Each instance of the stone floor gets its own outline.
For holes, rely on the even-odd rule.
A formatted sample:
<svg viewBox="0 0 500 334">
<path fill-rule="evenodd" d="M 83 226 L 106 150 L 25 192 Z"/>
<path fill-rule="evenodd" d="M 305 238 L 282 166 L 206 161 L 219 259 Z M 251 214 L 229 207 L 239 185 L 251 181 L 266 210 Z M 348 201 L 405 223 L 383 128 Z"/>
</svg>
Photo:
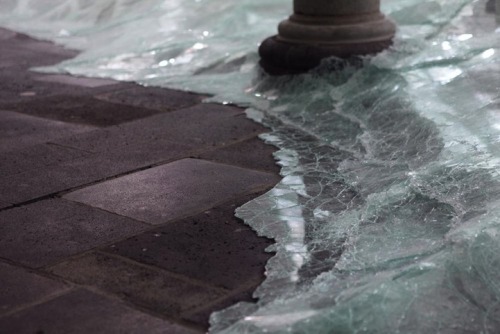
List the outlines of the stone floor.
<svg viewBox="0 0 500 334">
<path fill-rule="evenodd" d="M 235 107 L 201 103 L 203 96 L 164 89 L 142 87 L 132 83 L 31 72 L 30 67 L 52 64 L 74 56 L 76 52 L 0 28 L 0 204 L 0 333 L 194 333 L 207 331 L 209 313 L 241 301 L 252 301 L 251 294 L 264 278 L 264 265 L 271 255 L 263 251 L 273 241 L 261 238 L 234 216 L 234 209 L 271 188 L 280 180 L 272 155 L 274 148 L 266 145 L 256 137 L 267 130 L 245 118 L 243 110 Z"/>
</svg>

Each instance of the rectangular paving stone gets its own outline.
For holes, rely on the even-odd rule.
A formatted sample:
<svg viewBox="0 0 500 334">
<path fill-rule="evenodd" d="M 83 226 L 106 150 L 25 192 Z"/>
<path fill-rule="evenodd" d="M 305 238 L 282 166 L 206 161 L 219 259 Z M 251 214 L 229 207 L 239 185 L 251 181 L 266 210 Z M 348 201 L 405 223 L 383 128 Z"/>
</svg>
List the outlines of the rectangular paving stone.
<svg viewBox="0 0 500 334">
<path fill-rule="evenodd" d="M 43 75 L 37 76 L 33 79 L 37 81 L 60 83 L 58 84 L 71 85 L 92 88 L 119 84 L 119 82 L 114 80 L 97 78 L 81 77 L 74 76 L 61 74 L 57 74 L 53 75 Z"/>
<path fill-rule="evenodd" d="M 18 102 L 14 104 L 8 104 L 2 105 L 3 109 L 15 111 L 26 114 L 70 123 L 83 124 L 103 127 L 120 124 L 125 122 L 150 116 L 159 112 L 158 111 L 141 107 L 130 106 L 111 103 L 99 100 L 91 96 L 69 95 L 58 95 L 56 96 L 46 97 L 25 102 Z"/>
<path fill-rule="evenodd" d="M 263 280 L 265 263 L 272 255 L 263 251 L 273 243 L 268 239 L 258 237 L 255 232 L 234 216 L 234 210 L 254 197 L 246 196 L 236 200 L 232 204 L 228 203 L 195 216 L 167 224 L 107 247 L 105 251 L 157 267 L 222 288 L 233 290 L 259 283 Z"/>
<path fill-rule="evenodd" d="M 255 290 L 257 289 L 258 285 L 255 285 L 248 288 L 242 289 L 241 291 L 237 291 L 222 298 L 218 300 L 211 304 L 208 304 L 203 307 L 190 311 L 186 312 L 182 315 L 182 319 L 194 324 L 205 327 L 209 327 L 209 319 L 212 313 L 223 310 L 236 304 L 242 302 L 255 303 L 257 300 L 252 297 Z"/>
<path fill-rule="evenodd" d="M 204 306 L 228 293 L 224 290 L 212 288 L 206 285 L 183 280 L 163 270 L 140 265 L 134 262 L 102 253 L 95 252 L 57 265 L 48 269 L 52 273 L 75 283 L 100 289 L 137 305 L 168 316 L 179 317 L 181 313 Z"/>
<path fill-rule="evenodd" d="M 161 111 L 170 111 L 189 107 L 201 103 L 202 99 L 200 95 L 163 88 L 137 86 L 130 89 L 117 91 L 96 96 L 97 98 L 102 100 L 120 104 L 131 105 L 153 109 Z"/>
<path fill-rule="evenodd" d="M 3 190 L 0 193 L 0 201 L 16 204 L 21 204 L 25 202 L 51 195 L 77 187 L 93 183 L 111 176 L 123 173 L 123 169 L 113 161 L 104 158 L 99 159 L 92 157 L 67 161 L 60 164 L 52 165 L 35 169 L 12 175 L 4 176 L 0 177 L 0 186 Z"/>
<path fill-rule="evenodd" d="M 145 225 L 127 218 L 119 216 L 89 207 L 59 199 L 36 202 L 36 203 L 0 212 L 0 256 L 15 262 L 21 263 L 32 268 L 39 268 L 79 253 L 135 234 L 146 229 Z"/>
<path fill-rule="evenodd" d="M 67 194 L 63 198 L 83 203 L 125 216 L 153 224 L 161 224 L 188 215 L 197 213 L 237 196 L 259 191 L 272 186 L 278 182 L 278 177 L 274 175 L 206 161 L 193 159 L 185 159 L 175 162 L 128 175 Z"/>
<path fill-rule="evenodd" d="M 14 38 L 10 38 L 5 40 L 0 40 L 0 48 L 2 52 L 0 55 L 0 62 L 11 62 L 11 66 L 20 69 L 28 70 L 31 67 L 53 65 L 69 58 L 76 56 L 78 52 L 72 50 L 68 50 L 48 42 L 37 41 L 23 35 L 17 34 Z"/>
<path fill-rule="evenodd" d="M 8 207 L 12 205 L 11 203 L 1 202 L 0 200 L 0 210 Z"/>
<path fill-rule="evenodd" d="M 206 152 L 198 155 L 196 157 L 207 160 L 240 166 L 246 168 L 254 169 L 279 174 L 280 168 L 276 163 L 273 154 L 278 149 L 274 146 L 265 144 L 264 141 L 258 138 L 253 138 L 248 140 L 227 146 L 221 147 L 215 150 Z"/>
<path fill-rule="evenodd" d="M 18 68 L 15 60 L 11 66 L 2 68 L 2 61 L 0 55 L 0 75 L 2 79 L 0 82 L 0 110 L 4 104 L 23 103 L 43 97 L 61 94 L 72 94 L 84 89 L 79 89 L 74 86 L 70 86 L 56 83 L 34 81 L 33 78 L 36 74 L 30 72 L 26 69 Z M 8 65 L 5 61 L 3 65 Z"/>
<path fill-rule="evenodd" d="M 89 184 L 145 167 L 162 162 L 168 162 L 187 157 L 190 153 L 190 149 L 182 145 L 164 142 L 147 143 L 149 145 L 135 144 L 108 152 L 91 154 L 82 152 L 81 156 L 54 164 L 50 164 L 33 169 L 26 168 L 23 172 L 11 175 L 0 175 L 0 186 L 3 190 L 0 194 L 0 201 L 17 204 Z M 5 169 L 12 170 L 7 163 Z M 25 167 L 21 160 L 21 168 Z"/>
<path fill-rule="evenodd" d="M 88 156 L 91 154 L 83 151 L 56 145 L 44 144 L 39 144 L 37 145 L 29 146 L 23 149 L 8 152 L 0 153 L 0 179 L 17 174 L 29 171 L 43 168 L 49 166 L 59 164 L 64 162 Z M 0 184 L 2 183 L 1 179 Z"/>
<path fill-rule="evenodd" d="M 133 309 L 118 302 L 84 290 L 77 290 L 47 302 L 0 319 L 0 328 L 3 333 L 30 334 L 40 333 L 53 334 L 65 333 L 78 334 L 100 333 L 115 334 L 190 334 L 198 332 Z"/>
<path fill-rule="evenodd" d="M 0 110 L 0 152 L 4 152 L 21 149 L 28 146 L 39 144 L 59 138 L 92 130 L 93 128 L 85 126 L 74 125 L 61 122 L 43 119 L 14 112 Z"/>
<path fill-rule="evenodd" d="M 12 38 L 16 36 L 16 33 L 12 31 L 2 28 L 0 28 L 0 40 L 6 40 Z"/>
<path fill-rule="evenodd" d="M 4 263 L 0 263 L 0 280 L 1 284 L 0 293 L 0 316 L 7 313 L 44 299 L 65 292 L 71 288 L 63 283 L 36 274 L 27 270 Z"/>
<path fill-rule="evenodd" d="M 200 104 L 193 107 L 165 113 L 161 113 L 153 116 L 80 136 L 75 136 L 54 142 L 65 146 L 78 148 L 88 151 L 109 151 L 118 147 L 125 146 L 131 143 L 144 143 L 153 141 L 164 140 L 185 144 L 201 149 L 209 147 L 224 146 L 248 138 L 254 137 L 258 134 L 267 131 L 264 127 L 248 119 L 241 109 L 232 107 L 209 104 Z"/>
<path fill-rule="evenodd" d="M 23 34 L 17 34 L 15 39 L 12 42 L 18 43 L 16 45 L 23 49 L 27 50 L 36 55 L 40 56 L 44 54 L 51 54 L 60 56 L 66 58 L 72 58 L 76 56 L 79 52 L 75 50 L 65 48 L 64 46 L 58 45 L 48 41 L 44 41 L 35 39 Z"/>
</svg>

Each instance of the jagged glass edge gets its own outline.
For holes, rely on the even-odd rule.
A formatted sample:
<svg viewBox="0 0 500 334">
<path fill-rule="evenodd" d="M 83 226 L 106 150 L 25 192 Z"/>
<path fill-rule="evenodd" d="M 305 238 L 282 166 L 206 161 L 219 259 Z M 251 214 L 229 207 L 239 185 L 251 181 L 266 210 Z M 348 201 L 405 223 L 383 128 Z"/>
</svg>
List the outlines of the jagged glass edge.
<svg viewBox="0 0 500 334">
<path fill-rule="evenodd" d="M 62 1 L 48 12 L 44 6 L 32 6 L 34 2 L 20 0 L 11 8 L 2 8 L 1 24 L 87 51 L 75 59 L 41 71 L 99 76 L 214 94 L 213 101 L 251 106 L 248 116 L 274 129 L 262 138 L 280 148 L 276 156 L 282 166 L 283 181 L 269 193 L 243 206 L 236 213 L 261 234 L 275 238 L 277 255 L 267 265 L 267 280 L 255 293 L 260 299 L 257 305 L 241 304 L 212 316 L 212 332 L 340 332 L 352 333 L 493 331 L 499 327 L 496 321 L 498 243 L 498 159 L 497 138 L 498 86 L 494 80 L 498 71 L 499 53 L 498 32 L 490 14 L 477 19 L 486 2 L 450 0 L 428 1 L 384 1 L 384 8 L 400 25 L 394 49 L 366 61 L 363 69 L 341 66 L 336 60 L 326 61 L 321 70 L 292 78 L 271 79 L 256 70 L 256 43 L 272 32 L 279 17 L 289 12 L 289 1 L 231 4 L 226 1 L 154 2 L 147 8 L 137 1 Z M 130 24 L 147 27 L 149 31 L 125 29 Z M 234 27 L 228 34 L 227 25 Z"/>
</svg>

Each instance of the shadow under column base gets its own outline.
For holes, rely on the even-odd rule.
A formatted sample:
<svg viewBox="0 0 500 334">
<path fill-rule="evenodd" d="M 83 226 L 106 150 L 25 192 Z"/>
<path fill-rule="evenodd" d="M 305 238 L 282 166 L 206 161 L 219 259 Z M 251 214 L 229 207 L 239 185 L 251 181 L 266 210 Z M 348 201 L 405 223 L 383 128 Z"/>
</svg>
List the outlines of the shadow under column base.
<svg viewBox="0 0 500 334">
<path fill-rule="evenodd" d="M 276 75 L 297 74 L 306 72 L 320 65 L 321 61 L 326 58 L 335 57 L 339 58 L 339 69 L 352 64 L 360 65 L 360 56 L 372 55 L 380 52 L 392 45 L 392 38 L 390 39 L 372 42 L 327 44 L 320 45 L 293 43 L 281 40 L 277 35 L 265 39 L 259 47 L 259 54 L 261 58 L 260 65 L 269 75 Z"/>
</svg>

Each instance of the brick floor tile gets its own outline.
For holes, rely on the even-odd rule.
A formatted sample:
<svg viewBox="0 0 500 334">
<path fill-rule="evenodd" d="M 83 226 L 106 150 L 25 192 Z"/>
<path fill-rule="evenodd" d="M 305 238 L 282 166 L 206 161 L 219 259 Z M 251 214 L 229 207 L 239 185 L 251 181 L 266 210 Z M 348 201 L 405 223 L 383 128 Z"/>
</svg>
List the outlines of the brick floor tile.
<svg viewBox="0 0 500 334">
<path fill-rule="evenodd" d="M 179 317 L 181 313 L 207 304 L 227 294 L 227 292 L 220 289 L 211 288 L 207 286 L 183 280 L 162 270 L 144 266 L 135 263 L 121 258 L 100 253 L 92 253 L 57 265 L 48 270 L 53 273 L 78 284 L 91 286 L 115 295 L 132 303 L 165 315 Z"/>
<path fill-rule="evenodd" d="M 3 263 L 0 263 L 0 280 L 1 284 L 0 293 L 0 316 L 6 313 L 41 300 L 68 290 L 68 286 L 60 282 L 41 276 L 18 267 Z"/>
<path fill-rule="evenodd" d="M 64 334 L 68 333 L 75 334 L 104 333 L 109 334 L 191 334 L 197 332 L 149 315 L 133 309 L 118 302 L 84 290 L 78 290 L 44 303 L 0 319 L 0 327 L 3 333 L 30 334 L 36 333 L 59 334 Z"/>
<path fill-rule="evenodd" d="M 80 202 L 142 221 L 154 224 L 159 224 L 202 211 L 237 196 L 259 191 L 273 186 L 279 179 L 274 175 L 206 161 L 193 159 L 185 159 L 179 161 L 135 173 L 79 190 L 63 196 L 67 199 Z"/>
<path fill-rule="evenodd" d="M 158 228 L 133 237 L 106 248 L 106 251 L 126 257 L 195 279 L 227 289 L 236 289 L 254 283 L 261 282 L 264 277 L 264 266 L 271 254 L 264 252 L 265 248 L 272 244 L 271 240 L 258 237 L 250 228 L 234 217 L 234 210 L 239 206 L 250 200 L 251 196 L 238 199 L 237 204 L 226 204 L 190 218 L 168 224 Z"/>
<path fill-rule="evenodd" d="M 136 234 L 145 229 L 145 225 L 126 218 L 89 207 L 59 199 L 42 201 L 29 205 L 0 212 L 0 256 L 33 268 L 41 267 L 62 260 L 67 257 L 106 244 L 115 240 Z"/>
</svg>

